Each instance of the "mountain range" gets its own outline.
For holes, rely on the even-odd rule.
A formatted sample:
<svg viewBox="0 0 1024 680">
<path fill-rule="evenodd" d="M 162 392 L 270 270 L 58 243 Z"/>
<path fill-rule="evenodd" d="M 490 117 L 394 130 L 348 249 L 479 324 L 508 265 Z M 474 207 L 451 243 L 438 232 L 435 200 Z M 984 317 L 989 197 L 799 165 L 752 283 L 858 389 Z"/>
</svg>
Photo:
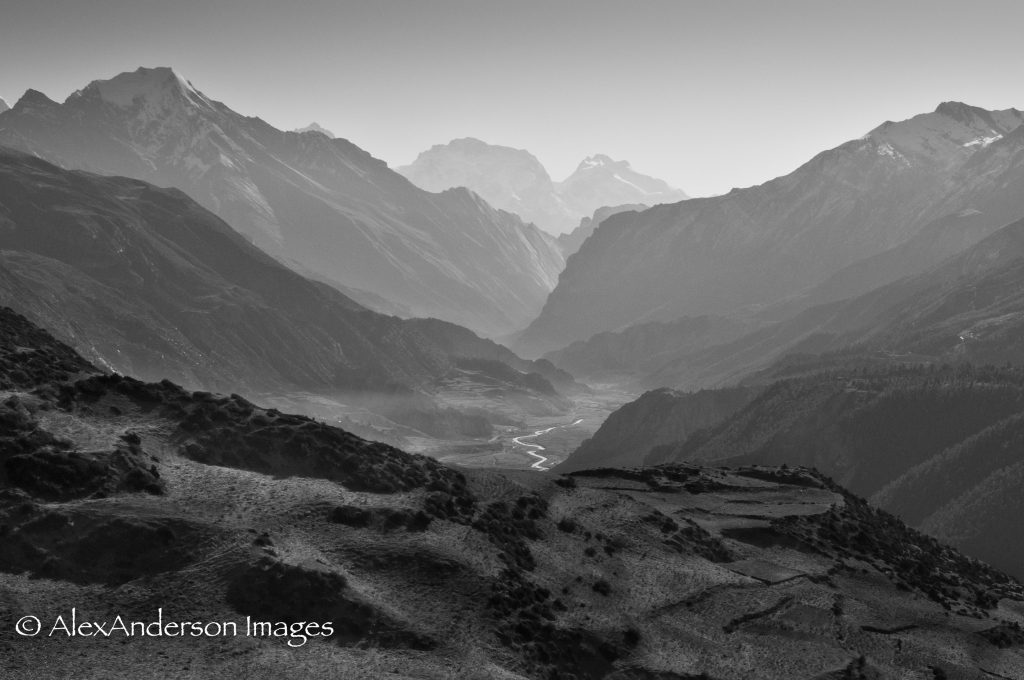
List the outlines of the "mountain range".
<svg viewBox="0 0 1024 680">
<path fill-rule="evenodd" d="M 510 213 L 497 210 L 465 188 L 434 194 L 421 190 L 351 142 L 318 133 L 282 132 L 258 118 L 244 116 L 203 94 L 171 69 L 164 67 L 136 71 L 93 82 L 58 103 L 31 89 L 0 120 L 0 144 L 40 156 L 62 167 L 136 178 L 161 186 L 180 188 L 267 252 L 301 272 L 335 286 L 369 305 L 417 316 L 435 316 L 470 327 L 479 333 L 496 335 L 520 328 L 536 315 L 564 264 L 563 254 L 554 239 Z"/>
<path fill-rule="evenodd" d="M 528 151 L 490 144 L 473 138 L 462 138 L 421 152 L 414 162 L 396 169 L 418 186 L 429 191 L 442 191 L 456 187 L 467 187 L 496 207 L 512 212 L 552 234 L 564 234 L 576 228 L 579 222 L 602 207 L 627 204 L 653 205 L 683 200 L 687 195 L 663 181 L 638 173 L 625 161 L 616 161 L 604 155 L 595 155 L 584 159 L 573 173 L 562 182 L 553 181 L 544 166 Z"/>
<path fill-rule="evenodd" d="M 326 284 L 304 278 L 251 244 L 227 224 L 177 189 L 161 189 L 138 180 L 63 170 L 32 155 L 0 148 L 0 299 L 80 350 L 92 362 L 118 372 L 152 379 L 171 378 L 195 389 L 282 395 L 298 391 L 340 396 L 438 435 L 464 426 L 479 430 L 484 418 L 467 419 L 438 407 L 432 398 L 438 381 L 467 376 L 459 362 L 485 358 L 504 368 L 509 377 L 488 386 L 487 390 L 541 391 L 545 399 L 554 395 L 549 378 L 561 387 L 578 388 L 571 377 L 546 362 L 529 362 L 464 328 L 438 320 L 405 320 L 371 311 Z"/>
<path fill-rule="evenodd" d="M 790 315 L 811 304 L 845 298 L 925 269 L 1024 214 L 1020 199 L 1024 178 L 1020 161 L 1024 143 L 1023 114 L 1016 110 L 990 111 L 949 101 L 932 112 L 897 123 L 887 122 L 860 138 L 821 153 L 789 175 L 720 196 L 690 200 L 612 216 L 587 240 L 567 265 L 538 318 L 522 333 L 514 347 L 527 354 L 541 353 L 603 331 L 618 331 L 633 324 L 707 314 L 743 316 L 769 314 L 781 304 Z"/>
</svg>

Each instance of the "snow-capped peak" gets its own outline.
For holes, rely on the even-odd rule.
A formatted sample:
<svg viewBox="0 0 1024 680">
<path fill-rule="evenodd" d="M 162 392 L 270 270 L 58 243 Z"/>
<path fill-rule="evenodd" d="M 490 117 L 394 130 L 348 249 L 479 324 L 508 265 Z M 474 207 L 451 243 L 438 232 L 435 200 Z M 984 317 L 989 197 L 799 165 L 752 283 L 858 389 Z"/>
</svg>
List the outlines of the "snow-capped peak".
<svg viewBox="0 0 1024 680">
<path fill-rule="evenodd" d="M 875 143 L 878 154 L 891 157 L 912 165 L 917 159 L 926 158 L 943 162 L 950 162 L 961 155 L 992 144 L 1024 123 L 1024 113 L 1014 109 L 991 111 L 959 102 L 942 102 L 933 113 L 922 114 L 900 122 L 887 122 L 871 131 L 863 138 Z"/>
<path fill-rule="evenodd" d="M 586 157 L 580 164 L 577 171 L 593 169 L 616 164 L 616 161 L 605 155 L 601 154 Z"/>
<path fill-rule="evenodd" d="M 315 122 L 311 122 L 309 125 L 293 130 L 297 133 L 312 132 L 317 132 L 323 134 L 332 139 L 337 138 L 331 131 L 324 128 Z"/>
<path fill-rule="evenodd" d="M 69 99 L 96 93 L 105 101 L 120 108 L 128 108 L 136 104 L 140 99 L 148 105 L 157 105 L 167 102 L 168 98 L 176 96 L 183 97 L 195 104 L 202 104 L 206 100 L 190 83 L 169 67 L 146 68 L 141 66 L 136 71 L 122 73 L 108 80 L 96 80 L 84 88 L 72 94 Z"/>
</svg>

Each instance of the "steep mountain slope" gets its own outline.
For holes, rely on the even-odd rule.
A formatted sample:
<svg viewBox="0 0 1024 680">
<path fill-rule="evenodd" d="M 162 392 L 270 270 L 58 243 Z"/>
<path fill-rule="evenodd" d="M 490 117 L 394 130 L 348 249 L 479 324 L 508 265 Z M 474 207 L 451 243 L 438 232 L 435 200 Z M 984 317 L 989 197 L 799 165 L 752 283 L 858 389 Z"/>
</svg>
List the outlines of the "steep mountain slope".
<svg viewBox="0 0 1024 680">
<path fill-rule="evenodd" d="M 743 336 L 750 330 L 750 324 L 722 317 L 702 316 L 698 317 L 684 317 L 673 322 L 653 322 L 635 325 L 617 333 L 607 332 L 597 334 L 585 341 L 577 341 L 562 349 L 549 353 L 544 357 L 583 379 L 630 381 L 642 376 L 650 376 L 677 357 L 691 354 L 701 349 L 721 345 Z"/>
<path fill-rule="evenodd" d="M 600 223 L 612 215 L 628 211 L 640 211 L 648 206 L 637 203 L 612 206 L 606 206 L 599 208 L 590 216 L 583 217 L 576 228 L 569 232 L 559 235 L 558 242 L 567 258 L 576 252 L 587 238 L 591 236 Z"/>
<path fill-rule="evenodd" d="M 168 68 L 144 69 L 90 84 L 58 104 L 31 90 L 9 111 L 0 115 L 0 144 L 31 152 L 64 167 L 139 178 L 158 185 L 180 188 L 272 255 L 317 278 L 378 295 L 421 316 L 438 316 L 489 335 L 520 328 L 537 313 L 565 262 L 552 238 L 508 213 L 497 211 L 465 189 L 432 194 L 421 190 L 348 141 L 319 134 L 281 132 L 257 118 L 246 117 L 205 96 Z"/>
<path fill-rule="evenodd" d="M 9 110 L 10 107 L 4 99 L 0 98 L 0 113 L 4 113 L 2 112 Z"/>
<path fill-rule="evenodd" d="M 464 138 L 435 146 L 419 155 L 414 163 L 396 169 L 420 188 L 435 192 L 457 187 L 466 187 L 482 196 L 491 205 L 514 213 L 553 234 L 563 235 L 574 229 L 580 221 L 602 207 L 631 203 L 645 206 L 681 200 L 687 196 L 663 181 L 638 173 L 625 161 L 615 161 L 604 155 L 588 156 L 564 182 L 555 183 L 538 159 L 525 150 L 489 144 L 475 138 Z"/>
<path fill-rule="evenodd" d="M 1024 447 L 1024 414 L 1018 413 L 985 429 L 909 470 L 873 496 L 876 503 L 942 540 L 958 545 L 967 552 L 992 563 L 1007 565 L 1024 564 L 1024 553 L 1021 549 L 1019 524 L 1015 520 L 1021 513 L 1020 485 L 1024 462 L 1020 457 Z"/>
<path fill-rule="evenodd" d="M 570 392 L 587 389 L 584 385 L 577 383 L 571 374 L 554 366 L 551 362 L 544 359 L 536 360 L 523 360 L 506 347 L 490 340 L 480 338 L 467 329 L 448 322 L 435 319 L 410 319 L 405 323 L 408 327 L 418 330 L 443 352 L 450 356 L 471 359 L 480 359 L 499 362 L 525 374 L 534 373 L 542 376 L 560 390 Z"/>
<path fill-rule="evenodd" d="M 667 320 L 689 315 L 749 312 L 817 285 L 844 267 L 904 243 L 932 221 L 970 209 L 982 211 L 991 230 L 1024 214 L 1020 198 L 1024 184 L 1024 114 L 1013 109 L 992 112 L 956 103 L 945 103 L 933 112 L 899 123 L 886 123 L 859 139 L 822 153 L 787 176 L 718 197 L 690 200 L 610 217 L 566 267 L 537 320 L 522 335 L 516 348 L 528 354 L 539 353 L 597 333 L 651 320 Z"/>
<path fill-rule="evenodd" d="M 46 631 L 74 605 L 77 622 L 162 622 L 134 634 L 3 636 L 5 671 L 20 678 L 211 678 L 433 677 L 486 678 L 778 678 L 903 676 L 1018 677 L 1024 670 L 1020 628 L 1024 591 L 1015 581 L 910 529 L 811 471 L 764 468 L 706 469 L 691 465 L 589 473 L 566 477 L 461 472 L 304 418 L 261 409 L 240 398 L 185 392 L 170 382 L 152 383 L 96 373 L 16 315 L 0 309 L 0 380 L 7 390 L 0 407 L 0 518 L 6 528 L 0 564 L 4 617 L 37 616 Z M 10 357 L 27 351 L 67 361 L 60 374 L 40 363 L 27 373 Z M 183 621 L 215 624 L 203 635 L 166 623 Z"/>
<path fill-rule="evenodd" d="M 567 472 L 605 467 L 631 467 L 643 461 L 654 447 L 682 442 L 692 433 L 718 424 L 745 406 L 757 393 L 755 388 L 737 387 L 717 390 L 704 390 L 694 393 L 683 393 L 667 389 L 650 391 L 612 413 L 590 439 L 586 440 L 563 462 L 556 467 L 559 472 Z"/>
<path fill-rule="evenodd" d="M 1016 443 L 1020 438 L 1020 418 L 1024 410 L 1024 372 L 1016 368 L 975 368 L 965 365 L 957 368 L 913 367 L 828 372 L 773 383 L 745 407 L 718 424 L 677 443 L 654 448 L 643 458 L 648 465 L 681 460 L 728 460 L 731 464 L 810 465 L 833 477 L 858 494 L 870 497 L 879 506 L 977 556 L 1020 576 L 1024 574 L 1019 559 L 1020 529 L 998 520 L 1007 510 L 1008 481 L 1017 479 L 1024 452 Z M 973 521 L 965 513 L 969 510 L 992 521 Z"/>
<path fill-rule="evenodd" d="M 696 352 L 681 354 L 650 373 L 647 383 L 662 385 L 710 385 L 727 383 L 742 378 L 764 382 L 800 369 L 801 362 L 806 363 L 805 372 L 833 363 L 882 362 L 912 358 L 921 361 L 968 360 L 980 364 L 1024 361 L 1024 294 L 1024 219 L 1001 228 L 966 251 L 917 276 L 909 277 L 849 300 L 814 307 L 786 321 L 758 330 L 732 343 Z M 812 355 L 805 359 L 779 359 L 786 353 Z M 837 357 L 818 359 L 813 356 L 825 353 L 838 353 Z M 749 375 L 762 368 L 762 375 Z M 769 366 L 777 358 L 780 365 Z"/>
<path fill-rule="evenodd" d="M 895 247 L 859 261 L 837 272 L 819 285 L 769 308 L 760 315 L 769 319 L 785 319 L 791 312 L 856 296 L 927 269 L 971 247 L 1000 227 L 1019 218 L 1021 212 L 1014 207 L 1008 210 L 991 210 L 985 213 L 971 208 L 940 218 L 926 225 L 909 240 Z"/>
<path fill-rule="evenodd" d="M 435 381 L 459 374 L 458 360 L 487 352 L 527 369 L 533 366 L 570 385 L 572 378 L 548 365 L 528 363 L 468 330 L 442 322 L 408 321 L 371 312 L 327 285 L 307 280 L 254 247 L 228 225 L 177 190 L 159 189 L 140 181 L 62 170 L 33 156 L 0 148 L 0 298 L 81 350 L 92 362 L 151 379 L 167 375 L 190 386 L 245 393 L 302 390 L 368 399 L 387 414 L 396 409 L 388 404 L 406 401 L 425 415 L 445 420 L 422 392 L 432 392 Z M 450 342 L 453 333 L 461 340 L 457 347 Z"/>
</svg>

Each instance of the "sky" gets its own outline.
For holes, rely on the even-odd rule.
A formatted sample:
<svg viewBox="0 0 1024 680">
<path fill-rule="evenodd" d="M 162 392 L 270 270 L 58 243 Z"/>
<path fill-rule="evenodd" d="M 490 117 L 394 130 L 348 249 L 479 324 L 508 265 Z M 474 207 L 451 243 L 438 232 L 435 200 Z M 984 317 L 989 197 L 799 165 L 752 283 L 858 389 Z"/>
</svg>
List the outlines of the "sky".
<svg viewBox="0 0 1024 680">
<path fill-rule="evenodd" d="M 860 136 L 886 120 L 900 120 L 934 109 L 941 101 L 956 100 L 988 108 L 1024 107 L 1024 2 L 1003 1 L 683 0 L 308 0 L 297 2 L 253 0 L 0 0 L 0 96 L 12 104 L 30 87 L 60 101 L 89 82 L 143 66 L 171 66 L 207 95 L 286 130 L 315 121 L 394 166 L 407 164 L 428 147 L 465 136 L 532 151 L 557 181 L 566 178 L 584 157 L 599 153 L 630 161 L 635 170 L 661 178 L 695 196 L 722 193 L 788 173 L 819 152 Z"/>
</svg>

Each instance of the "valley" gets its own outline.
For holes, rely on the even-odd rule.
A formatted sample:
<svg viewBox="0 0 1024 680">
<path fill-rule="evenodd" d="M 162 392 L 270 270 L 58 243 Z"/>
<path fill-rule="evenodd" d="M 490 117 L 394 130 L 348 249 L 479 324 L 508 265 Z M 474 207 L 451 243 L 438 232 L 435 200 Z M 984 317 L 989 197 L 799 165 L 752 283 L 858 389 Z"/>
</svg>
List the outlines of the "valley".
<svg viewBox="0 0 1024 680">
<path fill-rule="evenodd" d="M 1 93 L 0 126 L 0 680 L 858 680 L 1024 680 L 1024 244 L 1024 114 L 1010 100 L 1024 9 L 983 0 L 972 12 L 1001 19 L 965 29 L 963 17 L 854 3 L 753 3 L 721 10 L 720 3 L 467 2 L 329 3 L 313 8 L 224 0 L 224 12 L 177 5 L 142 31 L 154 8 L 117 1 L 62 8 L 59 22 L 42 3 L 26 3 L 0 21 Z M 244 622 L 244 634 L 64 636 L 24 628 L 71 612 L 83 620 Z M 157 64 L 171 54 L 193 73 Z"/>
<path fill-rule="evenodd" d="M 584 441 L 596 431 L 609 414 L 637 396 L 614 385 L 594 385 L 591 393 L 571 396 L 571 406 L 563 413 L 547 415 L 523 415 L 519 423 L 511 425 L 497 425 L 495 434 L 485 440 L 455 441 L 444 441 L 423 437 L 408 437 L 407 450 L 431 456 L 445 463 L 462 467 L 498 470 L 516 470 L 547 471 L 564 460 Z M 536 456 L 542 452 L 536 446 L 543 446 L 543 462 Z"/>
</svg>

